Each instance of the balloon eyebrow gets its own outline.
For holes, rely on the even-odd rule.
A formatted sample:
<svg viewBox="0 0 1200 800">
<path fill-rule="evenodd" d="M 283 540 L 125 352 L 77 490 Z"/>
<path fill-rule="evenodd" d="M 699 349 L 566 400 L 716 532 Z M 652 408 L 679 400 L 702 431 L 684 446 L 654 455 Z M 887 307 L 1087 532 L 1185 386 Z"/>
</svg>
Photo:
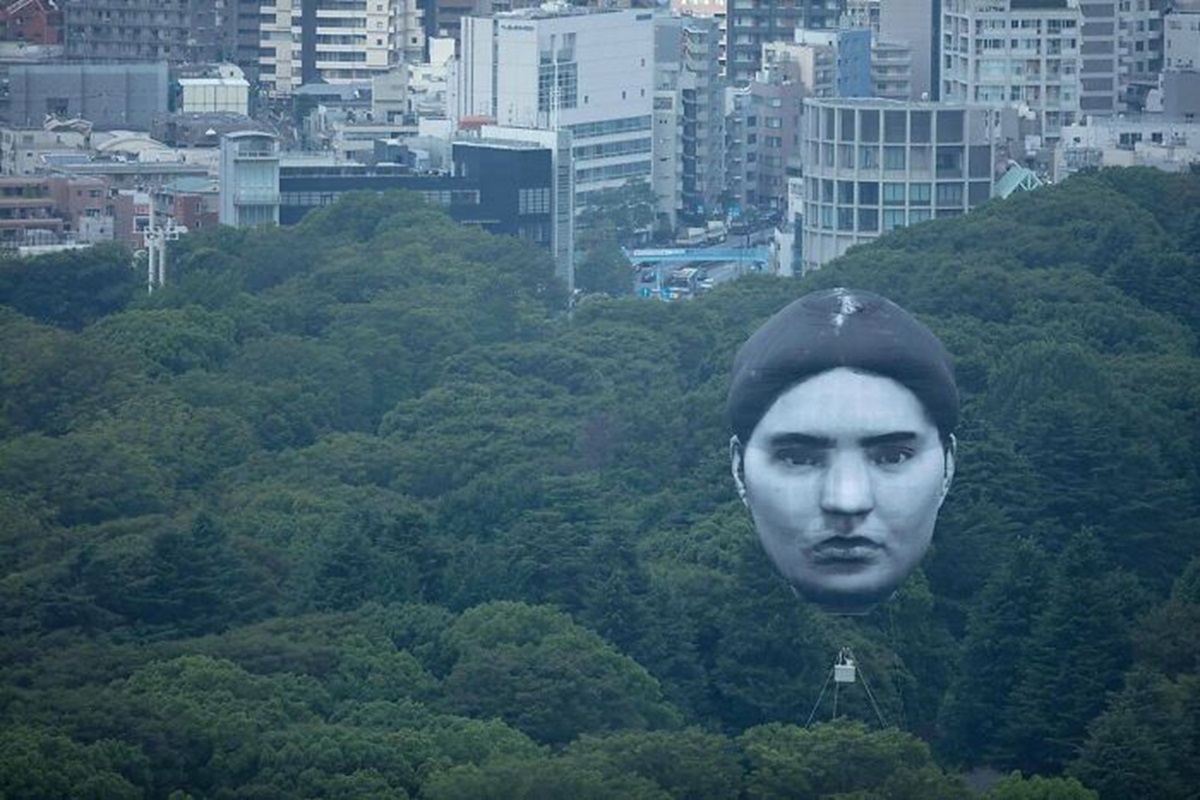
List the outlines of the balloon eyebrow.
<svg viewBox="0 0 1200 800">
<path fill-rule="evenodd" d="M 865 448 L 895 444 L 909 443 L 918 439 L 917 433 L 910 431 L 898 431 L 874 436 L 866 437 L 860 440 L 860 444 Z"/>
<path fill-rule="evenodd" d="M 795 446 L 800 446 L 818 449 L 828 449 L 833 447 L 835 443 L 833 438 L 793 432 L 777 434 L 771 437 L 770 442 L 772 447 Z"/>
</svg>

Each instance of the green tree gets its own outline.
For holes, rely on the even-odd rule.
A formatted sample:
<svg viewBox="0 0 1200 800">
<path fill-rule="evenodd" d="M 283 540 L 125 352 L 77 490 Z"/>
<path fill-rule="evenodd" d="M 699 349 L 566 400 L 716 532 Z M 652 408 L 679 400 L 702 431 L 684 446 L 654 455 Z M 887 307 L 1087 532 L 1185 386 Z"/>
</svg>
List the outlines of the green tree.
<svg viewBox="0 0 1200 800">
<path fill-rule="evenodd" d="M 1140 796 L 1170 799 L 1190 797 L 1196 785 L 1185 778 L 1184 770 L 1193 778 L 1198 774 L 1193 764 L 1187 763 L 1186 744 L 1177 734 L 1186 729 L 1169 683 L 1159 676 L 1144 670 L 1135 670 L 1127 677 L 1125 687 L 1103 714 L 1093 720 L 1078 756 L 1068 767 L 1068 772 L 1088 786 L 1098 791 L 1102 800 Z"/>
<path fill-rule="evenodd" d="M 589 193 L 586 205 L 580 210 L 577 237 L 577 245 L 586 252 L 596 249 L 600 244 L 633 245 L 639 233 L 652 229 L 655 221 L 658 200 L 649 184 L 643 180 L 627 181 L 621 186 Z"/>
<path fill-rule="evenodd" d="M 855 793 L 881 790 L 889 781 L 910 782 L 916 780 L 912 771 L 933 767 L 929 748 L 918 739 L 895 729 L 869 731 L 862 723 L 839 720 L 807 729 L 775 723 L 749 729 L 738 740 L 748 767 L 745 796 L 756 799 L 799 797 L 851 796 Z M 946 794 L 939 787 L 933 797 Z M 946 783 L 944 777 L 934 783 Z"/>
<path fill-rule="evenodd" d="M 435 774 L 423 785 L 422 796 L 432 800 L 554 800 L 567 797 L 587 800 L 670 800 L 671 796 L 654 785 L 651 781 L 631 775 L 616 775 L 603 771 L 581 769 L 578 765 L 563 759 L 544 758 L 535 760 L 497 760 L 480 766 L 470 765 L 458 766 Z"/>
<path fill-rule="evenodd" d="M 995 747 L 1002 717 L 1018 679 L 1028 651 L 1035 618 L 1044 605 L 1050 568 L 1048 554 L 1029 539 L 1023 539 L 1016 542 L 988 578 L 968 616 L 958 676 L 941 711 L 941 724 L 946 733 L 946 743 L 953 757 L 973 766 L 986 758 Z"/>
<path fill-rule="evenodd" d="M 109 738 L 85 745 L 55 730 L 23 727 L 5 728 L 0 734 L 0 796 L 33 800 L 54 800 L 58 798 L 77 798 L 81 800 L 136 800 L 144 796 L 142 789 L 148 763 L 144 755 L 135 747 Z"/>
<path fill-rule="evenodd" d="M 578 289 L 586 293 L 600 293 L 616 297 L 630 295 L 633 279 L 629 260 L 619 248 L 607 243 L 598 246 L 589 251 L 580 259 L 575 272 L 575 284 Z"/>
<path fill-rule="evenodd" d="M 567 616 L 548 608 L 500 601 L 466 611 L 446 633 L 445 645 L 455 656 L 444 684 L 446 710 L 475 717 L 497 716 L 541 743 L 562 744 L 583 733 L 597 733 L 625 729 L 648 729 L 674 725 L 677 716 L 662 700 L 659 685 L 645 670 L 594 634 L 573 624 Z"/>
<path fill-rule="evenodd" d="M 1013 772 L 992 786 L 983 796 L 987 800 L 1099 800 L 1099 796 L 1074 778 L 1050 777 L 1036 775 L 1026 778 L 1019 772 Z"/>
<path fill-rule="evenodd" d="M 11 259 L 0 262 L 0 302 L 39 322 L 78 331 L 90 323 L 125 307 L 145 285 L 145 277 L 132 269 L 130 253 L 123 245 L 103 244 L 83 249 L 45 255 L 27 259 Z"/>
<path fill-rule="evenodd" d="M 1142 599 L 1129 576 L 1114 570 L 1095 535 L 1084 530 L 1075 536 L 1057 559 L 1045 597 L 1045 605 L 1034 621 L 1029 645 L 1005 712 L 999 743 L 1009 762 L 1027 771 L 1053 772 L 1061 769 L 1084 740 L 1087 724 L 1103 710 L 1109 692 L 1117 690 L 1131 658 L 1129 627 Z"/>
<path fill-rule="evenodd" d="M 581 770 L 607 771 L 617 775 L 635 775 L 652 781 L 671 797 L 692 800 L 724 800 L 740 797 L 742 770 L 737 749 L 732 741 L 726 737 L 690 728 L 686 730 L 625 733 L 602 737 L 585 735 L 571 744 L 563 757 Z"/>
</svg>

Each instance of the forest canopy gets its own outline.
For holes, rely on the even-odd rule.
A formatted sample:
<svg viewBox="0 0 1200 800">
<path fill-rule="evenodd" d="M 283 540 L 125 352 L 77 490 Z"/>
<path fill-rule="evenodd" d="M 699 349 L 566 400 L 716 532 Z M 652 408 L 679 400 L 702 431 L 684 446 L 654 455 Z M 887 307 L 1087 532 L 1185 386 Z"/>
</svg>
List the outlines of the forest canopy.
<svg viewBox="0 0 1200 800">
<path fill-rule="evenodd" d="M 589 296 L 572 311 L 545 252 L 457 225 L 412 194 L 352 194 L 290 229 L 200 231 L 172 245 L 170 284 L 149 295 L 116 246 L 0 264 L 0 798 L 963 798 L 1186 798 L 1200 781 L 1200 176 L 1131 169 L 1101 171 L 887 235 L 801 280 L 748 276 L 687 303 Z M 797 602 L 762 554 L 730 480 L 723 403 L 733 351 L 766 317 L 806 291 L 838 284 L 876 291 L 907 307 L 944 339 L 955 360 L 963 403 L 957 476 L 923 569 L 889 602 L 863 618 L 827 617 Z M 845 689 L 835 712 L 819 692 L 841 647 L 853 648 L 874 695 Z"/>
</svg>

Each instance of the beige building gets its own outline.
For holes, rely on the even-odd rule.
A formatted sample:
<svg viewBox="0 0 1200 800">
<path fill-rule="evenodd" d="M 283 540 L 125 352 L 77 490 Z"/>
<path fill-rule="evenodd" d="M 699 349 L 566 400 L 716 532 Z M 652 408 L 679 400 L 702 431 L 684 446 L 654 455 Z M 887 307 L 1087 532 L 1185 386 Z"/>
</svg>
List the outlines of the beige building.
<svg viewBox="0 0 1200 800">
<path fill-rule="evenodd" d="M 313 82 L 342 83 L 370 80 L 374 75 L 388 71 L 400 63 L 417 63 L 423 58 L 424 34 L 418 0 L 265 0 L 261 10 L 259 73 L 261 81 L 274 96 L 288 96 L 300 85 Z"/>
<path fill-rule="evenodd" d="M 946 0 L 943 6 L 941 99 L 952 103 L 1020 106 L 1036 119 L 1040 133 L 1049 144 L 1057 141 L 1061 127 L 1073 123 L 1080 115 L 1083 92 L 1081 77 L 1084 67 L 1082 17 L 1077 0 Z M 1093 74 L 1101 69 L 1097 63 L 1092 65 Z"/>
</svg>

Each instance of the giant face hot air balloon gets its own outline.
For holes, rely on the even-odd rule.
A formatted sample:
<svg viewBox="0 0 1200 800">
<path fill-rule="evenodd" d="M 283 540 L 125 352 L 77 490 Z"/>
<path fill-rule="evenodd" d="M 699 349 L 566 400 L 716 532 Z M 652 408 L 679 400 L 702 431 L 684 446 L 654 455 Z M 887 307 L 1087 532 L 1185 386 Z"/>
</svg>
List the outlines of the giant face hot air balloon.
<svg viewBox="0 0 1200 800">
<path fill-rule="evenodd" d="M 728 405 L 732 434 L 730 451 L 734 480 L 767 555 L 799 596 L 833 613 L 863 614 L 893 594 L 927 553 L 938 513 L 954 475 L 958 397 L 948 352 L 932 332 L 900 307 L 875 293 L 834 288 L 803 296 L 773 316 L 748 339 L 735 358 Z"/>
</svg>

